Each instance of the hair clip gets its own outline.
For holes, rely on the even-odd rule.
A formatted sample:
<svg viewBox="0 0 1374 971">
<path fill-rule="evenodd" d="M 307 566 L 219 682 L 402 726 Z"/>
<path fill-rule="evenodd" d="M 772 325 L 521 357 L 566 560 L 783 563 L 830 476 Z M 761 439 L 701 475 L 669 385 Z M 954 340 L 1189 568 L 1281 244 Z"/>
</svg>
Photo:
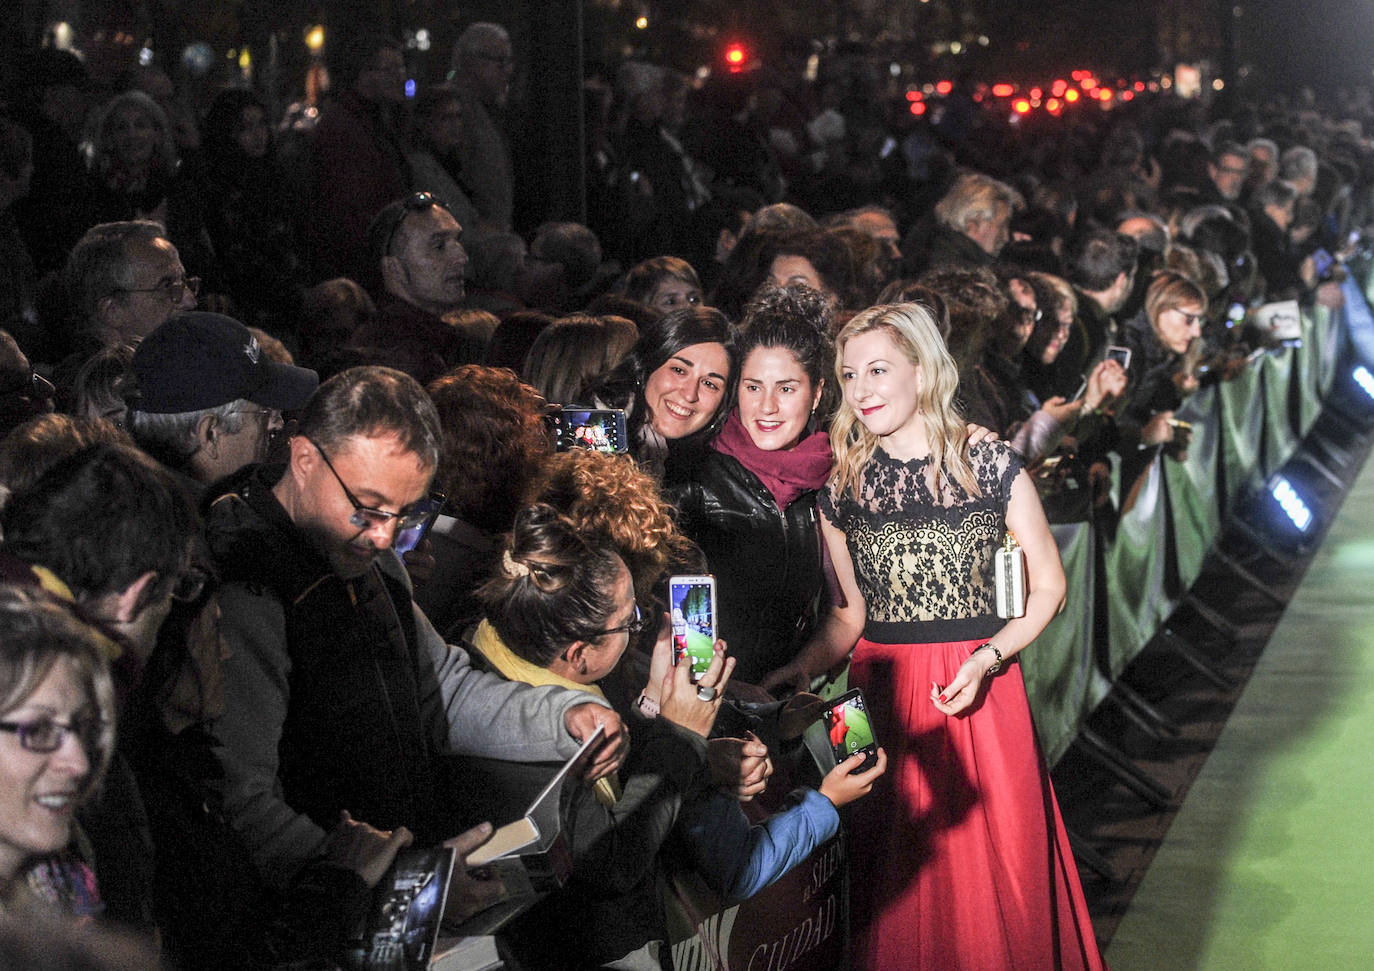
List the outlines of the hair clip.
<svg viewBox="0 0 1374 971">
<path fill-rule="evenodd" d="M 531 569 L 527 566 L 514 560 L 511 554 L 510 550 L 504 550 L 502 560 L 503 570 L 509 575 L 516 577 L 525 577 L 531 575 Z"/>
</svg>

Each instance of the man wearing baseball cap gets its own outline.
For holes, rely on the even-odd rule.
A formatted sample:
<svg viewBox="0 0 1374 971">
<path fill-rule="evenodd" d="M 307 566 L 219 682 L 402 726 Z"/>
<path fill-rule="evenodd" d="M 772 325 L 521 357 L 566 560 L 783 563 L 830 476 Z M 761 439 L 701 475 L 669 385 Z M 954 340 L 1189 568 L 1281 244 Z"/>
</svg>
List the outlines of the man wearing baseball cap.
<svg viewBox="0 0 1374 971">
<path fill-rule="evenodd" d="M 283 428 L 282 412 L 301 409 L 319 384 L 316 371 L 270 361 L 246 326 L 227 316 L 205 312 L 178 313 L 154 330 L 138 345 L 132 363 L 137 392 L 130 409 L 130 428 L 138 444 L 162 463 L 203 485 L 214 482 L 249 464 L 266 460 L 272 434 Z"/>
</svg>

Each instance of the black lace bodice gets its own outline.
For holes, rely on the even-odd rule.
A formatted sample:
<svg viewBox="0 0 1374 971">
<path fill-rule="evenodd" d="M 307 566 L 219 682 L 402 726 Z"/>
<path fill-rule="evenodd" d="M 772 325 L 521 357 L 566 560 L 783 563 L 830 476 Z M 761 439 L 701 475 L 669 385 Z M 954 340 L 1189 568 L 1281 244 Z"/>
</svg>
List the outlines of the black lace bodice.
<svg viewBox="0 0 1374 971">
<path fill-rule="evenodd" d="M 930 642 L 973 639 L 993 635 L 1003 623 L 995 614 L 994 555 L 1005 533 L 1005 515 L 1014 478 L 1024 463 L 1004 441 L 975 446 L 969 458 L 981 495 L 973 497 L 952 479 L 944 479 L 939 499 L 931 493 L 928 480 L 929 458 L 900 462 L 878 449 L 861 474 L 858 500 L 851 491 L 836 495 L 833 482 L 817 497 L 820 510 L 846 537 L 856 579 L 867 606 L 866 638 L 885 643 Z"/>
</svg>

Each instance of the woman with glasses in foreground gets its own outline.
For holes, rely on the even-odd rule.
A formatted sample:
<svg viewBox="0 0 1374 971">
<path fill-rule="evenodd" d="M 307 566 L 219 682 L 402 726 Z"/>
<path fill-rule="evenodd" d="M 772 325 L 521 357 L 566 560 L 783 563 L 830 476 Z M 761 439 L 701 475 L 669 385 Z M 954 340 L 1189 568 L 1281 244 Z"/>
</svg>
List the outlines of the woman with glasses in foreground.
<svg viewBox="0 0 1374 971">
<path fill-rule="evenodd" d="M 19 913 L 50 908 L 77 916 L 93 916 L 102 910 L 93 871 L 76 848 L 75 812 L 99 785 L 113 747 L 114 698 L 110 675 L 93 631 L 61 604 L 36 591 L 0 585 L 0 913 Z"/>
</svg>

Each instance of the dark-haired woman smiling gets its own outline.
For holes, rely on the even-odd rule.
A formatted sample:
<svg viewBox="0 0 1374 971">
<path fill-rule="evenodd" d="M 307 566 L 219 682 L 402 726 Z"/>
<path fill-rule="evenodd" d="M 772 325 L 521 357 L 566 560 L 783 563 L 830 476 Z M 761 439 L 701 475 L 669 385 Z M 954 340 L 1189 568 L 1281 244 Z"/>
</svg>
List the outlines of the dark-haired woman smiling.
<svg viewBox="0 0 1374 971">
<path fill-rule="evenodd" d="M 724 414 L 732 365 L 730 326 L 723 314 L 712 308 L 690 306 L 671 313 L 645 327 L 631 352 L 619 366 L 593 383 L 587 392 L 602 407 L 625 408 L 634 457 L 660 479 L 670 452 L 702 445 L 717 428 Z"/>
</svg>

